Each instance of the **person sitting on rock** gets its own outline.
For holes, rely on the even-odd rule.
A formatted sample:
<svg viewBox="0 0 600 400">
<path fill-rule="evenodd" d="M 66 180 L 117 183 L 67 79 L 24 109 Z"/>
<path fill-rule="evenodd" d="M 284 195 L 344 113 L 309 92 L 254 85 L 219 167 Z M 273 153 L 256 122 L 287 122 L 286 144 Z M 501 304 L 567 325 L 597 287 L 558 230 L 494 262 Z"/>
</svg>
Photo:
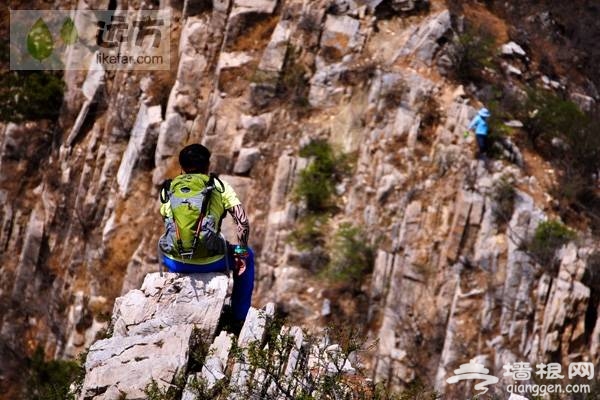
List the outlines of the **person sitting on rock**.
<svg viewBox="0 0 600 400">
<path fill-rule="evenodd" d="M 469 132 L 474 130 L 479 150 L 477 157 L 479 159 L 485 159 L 487 154 L 487 145 L 488 123 L 487 121 L 491 114 L 487 108 L 481 108 L 473 119 L 470 123 L 468 127 Z"/>
<path fill-rule="evenodd" d="M 161 261 L 170 272 L 182 273 L 228 272 L 232 268 L 234 281 L 231 301 L 231 310 L 234 321 L 240 324 L 244 321 L 250 306 L 254 282 L 254 253 L 248 246 L 249 224 L 245 211 L 233 188 L 214 174 L 209 174 L 210 152 L 205 146 L 198 144 L 191 144 L 182 149 L 179 155 L 179 162 L 183 173 L 172 180 L 166 180 L 160 192 L 161 207 L 160 211 L 165 223 L 166 232 L 159 240 Z M 238 245 L 229 244 L 220 232 L 221 224 L 227 212 L 232 216 L 237 226 Z"/>
</svg>

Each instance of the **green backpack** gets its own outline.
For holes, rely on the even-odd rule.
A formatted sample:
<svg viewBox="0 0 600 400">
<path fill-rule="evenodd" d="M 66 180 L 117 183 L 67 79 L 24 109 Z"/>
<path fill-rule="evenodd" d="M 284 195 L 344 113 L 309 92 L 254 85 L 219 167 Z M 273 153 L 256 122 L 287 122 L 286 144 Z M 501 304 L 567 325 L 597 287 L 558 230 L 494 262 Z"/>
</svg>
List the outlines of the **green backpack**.
<svg viewBox="0 0 600 400">
<path fill-rule="evenodd" d="M 172 217 L 165 218 L 166 233 L 159 239 L 159 245 L 162 251 L 173 256 L 184 259 L 203 258 L 225 253 L 225 240 L 220 234 L 221 216 L 211 215 L 209 205 L 214 192 L 223 193 L 224 189 L 223 183 L 212 173 L 206 183 L 198 174 L 183 174 L 170 181 L 166 181 L 160 193 L 160 199 L 163 204 L 170 202 L 172 213 Z"/>
</svg>

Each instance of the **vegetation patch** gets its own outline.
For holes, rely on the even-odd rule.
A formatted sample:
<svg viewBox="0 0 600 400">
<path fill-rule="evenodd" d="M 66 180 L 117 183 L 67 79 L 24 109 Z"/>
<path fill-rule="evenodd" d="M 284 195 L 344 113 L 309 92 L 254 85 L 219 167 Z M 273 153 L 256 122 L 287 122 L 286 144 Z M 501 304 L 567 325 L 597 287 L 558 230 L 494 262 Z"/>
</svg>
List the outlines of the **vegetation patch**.
<svg viewBox="0 0 600 400">
<path fill-rule="evenodd" d="M 492 199 L 495 204 L 493 209 L 493 213 L 496 221 L 499 225 L 506 225 L 510 220 L 513 215 L 516 195 L 516 190 L 512 181 L 509 177 L 503 176 L 500 180 L 495 183 L 492 189 Z"/>
<path fill-rule="evenodd" d="M 0 74 L 0 121 L 7 122 L 18 122 L 44 119 L 57 120 L 63 99 L 64 83 L 59 75 L 45 71 L 19 72 L 10 71 Z"/>
<path fill-rule="evenodd" d="M 25 388 L 24 398 L 32 400 L 56 400 L 75 399 L 74 394 L 70 392 L 70 385 L 73 383 L 76 389 L 80 389 L 85 373 L 83 362 L 60 360 L 54 360 L 46 361 L 43 348 L 37 347 L 32 357 L 28 359 L 27 372 L 27 384 Z"/>
<path fill-rule="evenodd" d="M 533 90 L 528 93 L 528 98 L 524 108 L 526 113 L 522 116 L 529 139 L 535 149 L 555 166 L 559 171 L 557 184 L 553 190 L 553 194 L 560 202 L 562 215 L 567 218 L 574 214 L 583 214 L 594 221 L 592 228 L 597 227 L 600 222 L 600 199 L 596 190 L 596 175 L 600 169 L 600 136 L 597 132 L 600 128 L 600 110 L 595 109 L 588 113 L 583 112 L 572 102 L 547 91 Z"/>
<path fill-rule="evenodd" d="M 304 65 L 300 61 L 300 50 L 290 45 L 287 50 L 286 59 L 284 67 L 277 88 L 277 98 L 288 101 L 298 109 L 306 111 L 311 107 L 308 98 L 308 92 L 310 87 L 306 69 Z"/>
<path fill-rule="evenodd" d="M 297 228 L 291 232 L 288 238 L 291 243 L 298 249 L 304 251 L 310 250 L 318 246 L 322 246 L 325 244 L 325 240 L 323 232 L 328 220 L 328 216 L 321 214 L 310 214 L 301 217 Z"/>
<path fill-rule="evenodd" d="M 494 39 L 490 34 L 480 29 L 468 28 L 465 32 L 457 36 L 454 41 L 453 51 L 451 54 L 452 63 L 454 67 L 453 72 L 453 77 L 461 83 L 481 82 L 486 80 L 485 69 L 494 67 Z"/>
<path fill-rule="evenodd" d="M 310 162 L 307 168 L 301 171 L 298 183 L 295 190 L 296 199 L 304 202 L 309 213 L 316 214 L 331 211 L 336 207 L 333 198 L 335 191 L 335 185 L 339 183 L 349 172 L 351 168 L 350 162 L 348 156 L 343 154 L 336 154 L 330 144 L 325 140 L 320 139 L 312 141 L 306 146 L 300 150 L 300 156 L 310 158 Z"/>
<path fill-rule="evenodd" d="M 180 399 L 186 384 L 186 374 L 182 372 L 177 372 L 175 376 L 173 383 L 170 385 L 162 386 L 157 383 L 156 380 L 152 379 L 145 388 L 144 391 L 147 397 L 147 400 L 173 400 Z"/>
<path fill-rule="evenodd" d="M 369 244 L 365 234 L 360 228 L 356 227 L 349 223 L 342 223 L 336 232 L 331 241 L 329 249 L 330 260 L 322 274 L 325 278 L 334 283 L 340 283 L 351 288 L 356 291 L 359 291 L 362 282 L 366 274 L 372 271 L 374 259 L 374 250 Z"/>
<path fill-rule="evenodd" d="M 576 237 L 575 233 L 570 229 L 560 222 L 556 220 L 551 220 L 542 222 L 538 225 L 532 238 L 524 244 L 524 250 L 529 253 L 542 268 L 549 272 L 556 272 L 555 260 L 557 251 L 564 245 Z"/>
</svg>

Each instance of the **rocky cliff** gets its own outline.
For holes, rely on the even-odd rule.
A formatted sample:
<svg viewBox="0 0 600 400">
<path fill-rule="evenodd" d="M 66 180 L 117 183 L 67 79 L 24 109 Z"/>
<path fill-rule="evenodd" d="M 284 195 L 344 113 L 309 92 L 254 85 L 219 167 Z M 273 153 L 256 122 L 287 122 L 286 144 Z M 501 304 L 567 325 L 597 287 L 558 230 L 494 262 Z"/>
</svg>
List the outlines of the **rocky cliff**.
<svg viewBox="0 0 600 400">
<path fill-rule="evenodd" d="M 113 329 L 109 338 L 97 341 L 90 347 L 85 364 L 85 377 L 77 389 L 79 399 L 117 399 L 178 398 L 191 400 L 201 398 L 296 398 L 305 395 L 338 395 L 362 389 L 353 386 L 349 378 L 356 372 L 350 360 L 357 361 L 357 353 L 332 342 L 328 334 L 318 337 L 307 336 L 298 326 L 288 327 L 275 320 L 273 303 L 268 303 L 262 311 L 251 307 L 244 325 L 236 338 L 225 330 L 218 330 L 228 286 L 228 277 L 222 274 L 201 274 L 182 277 L 175 274 L 152 273 L 146 276 L 141 289 L 133 290 L 116 300 L 111 322 Z"/>
<path fill-rule="evenodd" d="M 597 245 L 587 216 L 573 219 L 578 238 L 565 245 L 546 263 L 526 248 L 541 223 L 559 218 L 553 189 L 560 180 L 560 170 L 520 139 L 528 128 L 513 120 L 495 156 L 487 162 L 474 160 L 474 137 L 462 135 L 483 99 L 496 99 L 495 88 L 474 79 L 461 85 L 455 73 L 458 50 L 469 20 L 492 26 L 491 56 L 500 59 L 497 69 L 482 63 L 484 78 L 493 77 L 515 92 L 524 93 L 523 86 L 539 86 L 571 98 L 582 108 L 593 108 L 597 94 L 579 71 L 570 79 L 544 74 L 536 47 L 524 49 L 515 42 L 509 22 L 482 5 L 465 3 L 464 8 L 438 1 L 420 1 L 174 0 L 136 2 L 97 0 L 77 3 L 77 8 L 134 10 L 157 7 L 172 9 L 171 71 L 106 71 L 98 64 L 85 71 L 65 71 L 65 97 L 57 120 L 0 123 L 0 221 L 1 267 L 0 300 L 3 310 L 0 328 L 3 386 L 15 384 L 18 369 L 39 345 L 48 358 L 71 358 L 91 346 L 88 362 L 101 359 L 105 346 L 131 349 L 144 365 L 146 347 L 161 341 L 171 344 L 153 350 L 184 355 L 192 332 L 190 327 L 158 333 L 147 308 L 123 315 L 132 297 L 151 298 L 159 286 L 148 278 L 139 292 L 144 275 L 159 270 L 155 247 L 163 225 L 157 215 L 157 188 L 164 179 L 178 174 L 177 153 L 185 143 L 201 142 L 213 150 L 213 169 L 236 188 L 251 217 L 251 242 L 258 256 L 254 303 L 258 308 L 273 301 L 293 324 L 315 328 L 342 321 L 361 327 L 366 341 L 375 343 L 365 364 L 374 379 L 400 390 L 420 381 L 454 398 L 471 388 L 444 382 L 456 367 L 475 357 L 499 377 L 504 364 L 520 361 L 531 363 L 589 361 L 599 366 L 600 321 L 598 315 Z M 320 214 L 315 242 L 306 247 L 291 239 L 315 214 L 295 190 L 305 171 L 318 160 L 301 152 L 308 144 L 323 141 L 351 161 L 335 181 L 333 207 Z M 320 272 L 331 257 L 330 242 L 348 221 L 358 228 L 359 240 L 374 254 L 372 269 L 348 282 L 331 284 Z M 184 292 L 164 294 L 176 304 L 189 290 L 222 291 L 218 277 L 183 279 Z M 108 325 L 115 298 L 128 292 L 115 305 L 117 323 L 112 341 L 93 342 Z M 126 390 L 111 375 L 98 373 L 97 392 Z M 214 333 L 216 320 L 194 313 L 194 322 Z M 549 24 L 548 16 L 532 8 L 529 24 Z M 181 363 L 168 368 L 169 375 L 151 376 L 171 384 Z M 498 192 L 510 185 L 510 207 Z M 167 313 L 175 327 L 178 313 Z M 53 6 L 75 7 L 58 2 Z"/>
</svg>

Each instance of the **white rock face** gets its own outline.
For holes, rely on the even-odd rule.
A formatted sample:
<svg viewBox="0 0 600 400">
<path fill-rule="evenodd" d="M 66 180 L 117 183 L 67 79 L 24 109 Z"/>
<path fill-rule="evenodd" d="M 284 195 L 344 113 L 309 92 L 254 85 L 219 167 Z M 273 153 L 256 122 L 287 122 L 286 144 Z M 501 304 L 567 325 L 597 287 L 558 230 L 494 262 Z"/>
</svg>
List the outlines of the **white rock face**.
<svg viewBox="0 0 600 400">
<path fill-rule="evenodd" d="M 44 219 L 42 210 L 36 209 L 31 213 L 27 227 L 23 249 L 19 258 L 19 262 L 16 273 L 15 281 L 12 292 L 12 296 L 16 300 L 23 298 L 28 298 L 33 295 L 35 289 L 32 284 L 32 278 L 35 274 L 39 258 L 44 232 Z"/>
<path fill-rule="evenodd" d="M 117 182 L 119 186 L 119 190 L 122 195 L 127 194 L 132 174 L 138 160 L 144 149 L 152 146 L 156 141 L 158 134 L 158 129 L 161 122 L 162 122 L 161 109 L 160 105 L 148 107 L 142 102 L 129 141 L 117 173 Z"/>
<path fill-rule="evenodd" d="M 97 93 L 104 83 L 105 71 L 102 65 L 98 64 L 96 55 L 94 53 L 93 60 L 90 64 L 86 79 L 83 84 L 82 88 L 82 92 L 85 98 L 85 100 L 81 108 L 77 118 L 65 142 L 66 147 L 70 147 L 77 137 L 89 111 L 91 105 L 95 98 Z"/>
<path fill-rule="evenodd" d="M 241 149 L 233 171 L 236 174 L 248 174 L 256 162 L 260 159 L 260 150 L 257 148 L 251 147 L 253 148 L 243 148 Z"/>
<path fill-rule="evenodd" d="M 85 363 L 86 375 L 80 399 L 115 399 L 123 393 L 130 399 L 145 399 L 144 389 L 153 379 L 161 387 L 170 385 L 178 375 L 184 373 L 187 367 L 191 340 L 194 330 L 198 330 L 206 339 L 213 336 L 217 326 L 227 291 L 228 279 L 225 275 L 216 273 L 181 275 L 170 273 L 152 273 L 147 276 L 140 290 L 134 290 L 116 300 L 112 320 L 114 331 L 112 338 L 99 341 L 92 345 Z"/>
<path fill-rule="evenodd" d="M 502 54 L 505 55 L 510 56 L 514 56 L 514 55 L 522 57 L 526 57 L 526 53 L 521 46 L 516 43 L 511 41 L 509 43 L 502 45 L 501 50 Z"/>
<path fill-rule="evenodd" d="M 172 273 L 164 273 L 162 278 L 158 272 L 147 275 L 141 290 L 134 290 L 122 297 L 116 299 L 113 315 L 114 336 L 147 335 L 161 330 L 166 326 L 193 324 L 209 332 L 214 332 L 220 316 L 220 312 L 227 290 L 227 277 L 221 274 L 214 273 L 181 275 Z"/>
<path fill-rule="evenodd" d="M 143 389 L 154 379 L 162 387 L 168 386 L 175 378 L 178 372 L 184 371 L 188 361 L 189 343 L 193 329 L 192 325 L 166 327 L 147 336 L 141 335 L 113 338 L 100 341 L 91 346 L 85 363 L 86 374 L 80 399 L 117 399 L 120 394 L 124 392 L 128 399 L 147 399 Z"/>
<path fill-rule="evenodd" d="M 411 54 L 417 60 L 429 66 L 431 65 L 436 52 L 439 48 L 438 40 L 446 34 L 451 28 L 450 14 L 447 10 L 428 18 L 428 20 L 415 28 L 406 44 L 398 53 L 398 57 L 405 57 Z"/>
</svg>

